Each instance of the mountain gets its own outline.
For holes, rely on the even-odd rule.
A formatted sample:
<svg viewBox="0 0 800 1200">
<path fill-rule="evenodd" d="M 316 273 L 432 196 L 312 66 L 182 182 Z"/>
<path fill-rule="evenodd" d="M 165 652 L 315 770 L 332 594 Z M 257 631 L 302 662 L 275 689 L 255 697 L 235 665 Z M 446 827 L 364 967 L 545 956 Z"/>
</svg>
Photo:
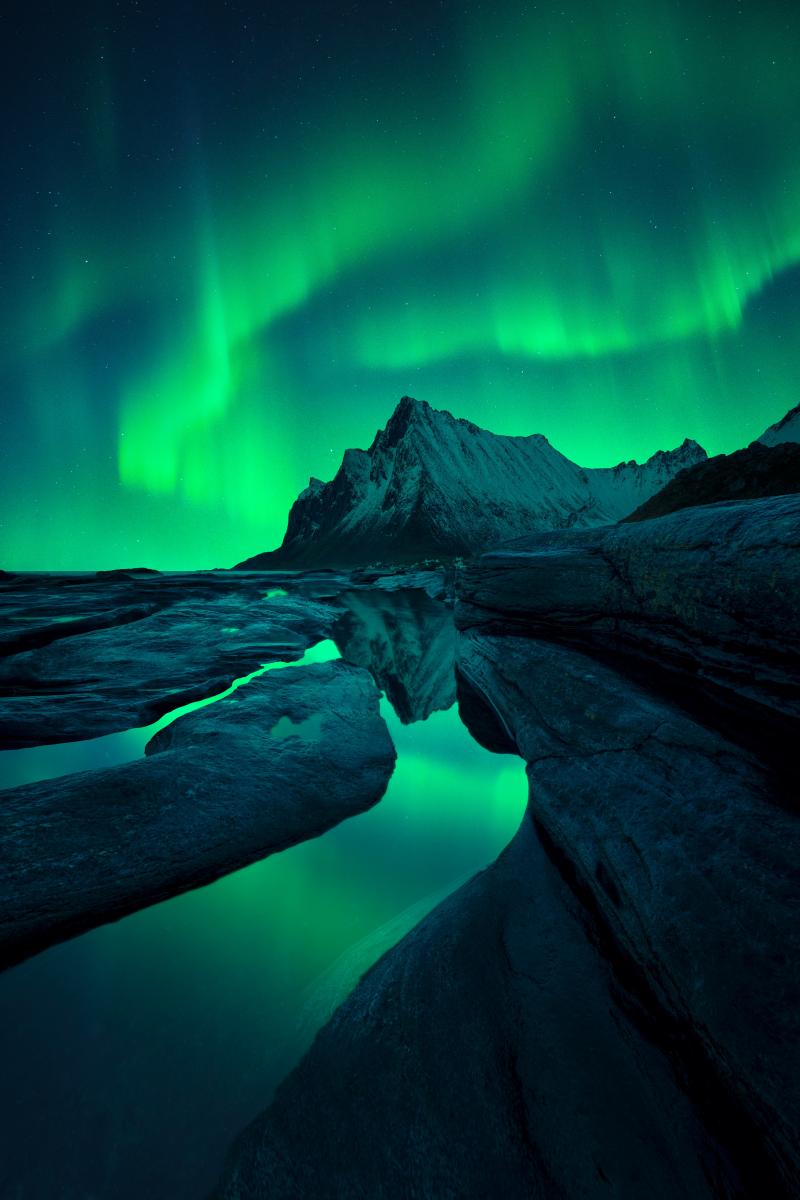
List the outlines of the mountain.
<svg viewBox="0 0 800 1200">
<path fill-rule="evenodd" d="M 769 446 L 790 442 L 800 442 L 800 403 L 793 408 L 779 421 L 771 426 L 756 440 L 760 443 Z"/>
<path fill-rule="evenodd" d="M 719 455 L 681 471 L 660 491 L 623 520 L 631 522 L 662 516 L 680 509 L 723 501 L 749 500 L 800 492 L 800 445 L 792 442 L 764 445 L 757 441 L 746 448 L 728 455 Z"/>
<path fill-rule="evenodd" d="M 258 555 L 237 565 L 240 570 L 319 565 L 351 566 L 373 562 L 406 562 L 435 557 L 469 554 L 530 531 L 602 525 L 618 521 L 661 488 L 681 469 L 707 457 L 704 450 L 690 439 L 671 452 L 659 451 L 641 465 L 632 461 L 609 468 L 581 468 L 554 449 L 543 435 L 515 437 L 497 435 L 409 397 L 402 398 L 384 429 L 379 431 L 368 450 L 347 449 L 335 478 L 327 484 L 313 478 L 291 508 L 285 537 L 280 549 Z"/>
<path fill-rule="evenodd" d="M 799 404 L 747 447 L 727 455 L 721 454 L 683 469 L 660 491 L 647 500 L 623 520 L 632 522 L 657 517 L 689 507 L 717 502 L 757 499 L 772 496 L 794 494 L 800 490 L 800 406 Z"/>
</svg>

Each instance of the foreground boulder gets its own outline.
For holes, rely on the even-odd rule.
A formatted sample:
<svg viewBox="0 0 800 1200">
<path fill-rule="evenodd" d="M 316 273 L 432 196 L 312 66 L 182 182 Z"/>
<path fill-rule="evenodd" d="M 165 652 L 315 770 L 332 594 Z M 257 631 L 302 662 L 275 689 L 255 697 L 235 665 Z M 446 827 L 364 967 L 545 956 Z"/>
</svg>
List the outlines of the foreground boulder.
<svg viewBox="0 0 800 1200">
<path fill-rule="evenodd" d="M 474 735 L 493 748 L 516 748 L 528 763 L 531 808 L 553 859 L 588 912 L 596 915 L 604 932 L 605 953 L 622 966 L 643 999 L 655 1037 L 665 1045 L 701 1106 L 716 1113 L 731 1154 L 750 1169 L 754 1184 L 742 1194 L 796 1195 L 800 1184 L 800 875 L 800 822 L 782 805 L 783 795 L 773 773 L 758 758 L 602 664 L 568 648 L 529 639 L 468 635 L 459 640 L 459 666 L 463 713 Z"/>
<path fill-rule="evenodd" d="M 144 760 L 111 769 L 92 771 L 4 791 L 0 813 L 0 966 L 8 966 L 58 941 L 194 887 L 325 831 L 346 817 L 370 807 L 382 796 L 394 767 L 395 751 L 379 710 L 377 689 L 366 672 L 338 661 L 268 673 L 249 682 L 223 700 L 173 721 L 149 742 Z"/>
<path fill-rule="evenodd" d="M 450 897 L 373 967 L 319 1035 L 306 1058 L 278 1090 L 271 1106 L 247 1129 L 231 1151 L 216 1200 L 374 1200 L 458 1200 L 621 1197 L 630 1200 L 709 1200 L 713 1196 L 741 1194 L 742 1176 L 676 1078 L 668 1056 L 641 1021 L 641 1008 L 586 935 L 581 907 L 545 855 L 528 816 L 501 859 Z"/>
<path fill-rule="evenodd" d="M 698 1200 L 766 1195 L 787 1200 L 799 1193 L 800 930 L 796 865 L 800 848 L 798 822 L 780 803 L 773 775 L 758 758 L 603 664 L 566 647 L 513 636 L 488 637 L 473 632 L 458 639 L 459 707 L 473 735 L 491 750 L 518 753 L 527 760 L 531 803 L 519 833 L 499 861 L 453 895 L 372 968 L 318 1036 L 310 1052 L 231 1150 L 217 1200 L 320 1200 L 523 1198 L 667 1197 Z"/>
</svg>

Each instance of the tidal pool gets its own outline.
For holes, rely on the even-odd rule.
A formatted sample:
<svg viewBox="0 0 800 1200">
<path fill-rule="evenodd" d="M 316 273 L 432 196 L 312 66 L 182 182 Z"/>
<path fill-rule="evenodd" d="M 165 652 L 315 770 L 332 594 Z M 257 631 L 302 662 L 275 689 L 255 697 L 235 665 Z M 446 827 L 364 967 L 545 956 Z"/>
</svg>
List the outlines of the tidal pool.
<svg viewBox="0 0 800 1200">
<path fill-rule="evenodd" d="M 134 760 L 144 755 L 146 745 L 155 734 L 180 717 L 223 699 L 251 680 L 269 671 L 328 661 L 340 657 L 336 644 L 326 639 L 308 648 L 299 660 L 270 662 L 235 680 L 225 689 L 201 700 L 193 701 L 168 712 L 150 725 L 137 727 L 91 739 L 0 751 L 0 790 L 54 778 L 87 770 L 117 766 Z"/>
<path fill-rule="evenodd" d="M 0 1195 L 20 1200 L 180 1200 L 209 1193 L 231 1140 L 268 1102 L 273 1090 L 309 1045 L 315 1033 L 368 967 L 462 881 L 493 861 L 514 834 L 524 811 L 527 789 L 523 764 L 514 757 L 492 755 L 474 743 L 453 707 L 411 724 L 402 724 L 385 698 L 380 704 L 398 752 L 398 763 L 382 802 L 324 834 L 202 888 L 92 931 L 0 975 L 0 1058 L 7 1105 L 0 1140 Z M 128 758 L 141 752 L 130 742 Z"/>
</svg>

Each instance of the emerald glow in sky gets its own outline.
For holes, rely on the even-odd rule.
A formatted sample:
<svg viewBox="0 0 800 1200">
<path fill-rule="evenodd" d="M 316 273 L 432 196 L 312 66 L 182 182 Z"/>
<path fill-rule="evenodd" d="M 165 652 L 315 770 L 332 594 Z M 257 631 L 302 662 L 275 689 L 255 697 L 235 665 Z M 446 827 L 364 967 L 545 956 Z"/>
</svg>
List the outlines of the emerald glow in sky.
<svg viewBox="0 0 800 1200">
<path fill-rule="evenodd" d="M 225 565 L 280 542 L 289 505 L 311 474 L 329 478 L 348 445 L 366 445 L 404 392 L 502 433 L 543 432 L 559 450 L 585 465 L 606 465 L 695 438 L 712 453 L 744 445 L 796 403 L 800 357 L 800 14 L 784 3 L 579 0 L 572 4 L 303 4 L 286 13 L 281 6 L 93 3 L 48 11 L 12 5 L 3 26 L 4 81 L 15 120 L 5 164 L 0 372 L 1 565 L 10 568 L 183 567 Z"/>
</svg>

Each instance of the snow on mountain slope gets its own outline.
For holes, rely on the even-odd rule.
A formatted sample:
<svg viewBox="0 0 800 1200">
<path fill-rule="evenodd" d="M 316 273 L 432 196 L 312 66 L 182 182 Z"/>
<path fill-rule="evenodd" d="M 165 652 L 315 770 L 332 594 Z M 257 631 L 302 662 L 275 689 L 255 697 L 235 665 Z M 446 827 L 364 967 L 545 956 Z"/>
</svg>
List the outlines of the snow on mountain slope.
<svg viewBox="0 0 800 1200">
<path fill-rule="evenodd" d="M 800 403 L 787 413 L 782 419 L 771 426 L 756 440 L 761 443 L 770 446 L 788 442 L 800 442 Z"/>
<path fill-rule="evenodd" d="M 241 568 L 318 565 L 346 566 L 376 561 L 413 561 L 429 556 L 468 554 L 530 531 L 599 525 L 618 521 L 666 484 L 681 469 L 706 457 L 704 450 L 688 439 L 677 450 L 656 453 L 645 464 L 622 463 L 612 468 L 583 469 L 555 450 L 544 436 L 513 437 L 497 435 L 405 396 L 367 451 L 347 449 L 337 475 L 328 483 L 313 479 L 291 508 L 286 536 L 280 549 L 240 563 Z"/>
</svg>

